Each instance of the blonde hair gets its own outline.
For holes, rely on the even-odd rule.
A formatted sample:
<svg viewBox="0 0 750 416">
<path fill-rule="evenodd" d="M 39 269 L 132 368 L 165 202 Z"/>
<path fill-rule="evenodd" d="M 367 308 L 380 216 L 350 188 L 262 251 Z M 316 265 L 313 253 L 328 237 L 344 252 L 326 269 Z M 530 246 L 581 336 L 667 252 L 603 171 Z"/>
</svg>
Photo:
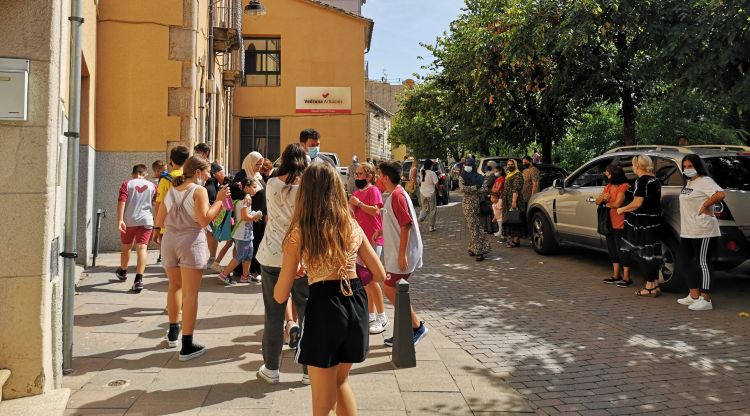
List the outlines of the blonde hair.
<svg viewBox="0 0 750 416">
<path fill-rule="evenodd" d="M 375 168 L 372 163 L 366 162 L 364 163 L 360 163 L 360 167 L 364 170 L 365 174 L 371 176 L 369 183 L 374 184 L 376 179 L 375 176 Z"/>
<path fill-rule="evenodd" d="M 308 268 L 317 269 L 323 268 L 333 270 L 341 270 L 346 268 L 348 258 L 347 254 L 354 231 L 351 216 L 349 212 L 347 195 L 344 190 L 344 186 L 337 171 L 328 162 L 309 166 L 304 172 L 297 195 L 294 212 L 290 227 L 285 237 L 285 241 L 290 238 L 295 229 L 299 231 L 300 250 L 299 254 L 303 262 Z"/>
<path fill-rule="evenodd" d="M 632 164 L 634 168 L 638 167 L 644 171 L 649 172 L 647 173 L 652 173 L 654 169 L 654 165 L 652 160 L 649 156 L 645 155 L 637 155 L 632 158 Z"/>
</svg>

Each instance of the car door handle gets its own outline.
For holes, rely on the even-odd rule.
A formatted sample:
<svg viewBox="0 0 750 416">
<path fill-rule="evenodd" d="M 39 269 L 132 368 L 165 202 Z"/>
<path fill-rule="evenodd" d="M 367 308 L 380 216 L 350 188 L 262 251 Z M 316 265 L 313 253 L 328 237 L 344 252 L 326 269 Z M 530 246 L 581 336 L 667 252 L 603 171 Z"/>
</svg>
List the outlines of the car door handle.
<svg viewBox="0 0 750 416">
<path fill-rule="evenodd" d="M 593 197 L 591 196 L 587 198 L 587 202 L 591 203 L 595 203 L 596 199 Z"/>
</svg>

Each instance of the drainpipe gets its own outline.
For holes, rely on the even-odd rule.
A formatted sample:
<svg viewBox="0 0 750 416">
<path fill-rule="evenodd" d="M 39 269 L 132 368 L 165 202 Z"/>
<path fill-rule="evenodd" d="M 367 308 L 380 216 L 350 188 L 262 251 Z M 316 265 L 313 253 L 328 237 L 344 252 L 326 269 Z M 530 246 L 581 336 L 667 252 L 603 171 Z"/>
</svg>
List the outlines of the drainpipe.
<svg viewBox="0 0 750 416">
<path fill-rule="evenodd" d="M 64 235 L 64 251 L 60 254 L 63 258 L 63 374 L 73 373 L 72 363 L 75 280 L 75 266 L 76 262 L 78 189 L 80 128 L 81 56 L 81 26 L 83 22 L 83 5 L 82 0 L 71 0 L 71 15 L 68 19 L 71 23 L 71 41 L 70 50 L 68 131 L 64 135 L 68 138 L 65 218 Z"/>
<path fill-rule="evenodd" d="M 208 20 L 209 20 L 208 53 L 208 68 L 207 73 L 208 75 L 207 92 L 209 99 L 208 105 L 206 111 L 207 122 L 206 131 L 206 142 L 209 146 L 213 145 L 214 126 L 213 113 L 213 109 L 215 100 L 216 88 L 214 77 L 215 56 L 213 44 L 214 42 L 214 11 L 216 2 L 209 2 Z"/>
</svg>

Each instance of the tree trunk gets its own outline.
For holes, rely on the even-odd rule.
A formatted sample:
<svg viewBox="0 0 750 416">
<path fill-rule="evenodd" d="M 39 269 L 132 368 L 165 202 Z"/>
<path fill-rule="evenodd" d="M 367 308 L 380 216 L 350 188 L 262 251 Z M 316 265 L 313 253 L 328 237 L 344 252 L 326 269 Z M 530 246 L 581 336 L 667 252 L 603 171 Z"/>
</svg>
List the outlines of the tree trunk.
<svg viewBox="0 0 750 416">
<path fill-rule="evenodd" d="M 542 162 L 546 164 L 552 164 L 552 140 L 546 136 L 542 138 Z"/>
<path fill-rule="evenodd" d="M 629 88 L 624 88 L 622 95 L 622 105 L 621 109 L 623 118 L 623 134 L 624 132 L 623 141 L 624 145 L 629 146 L 633 146 L 637 144 L 636 135 L 636 114 L 635 103 L 633 97 L 633 91 Z"/>
</svg>

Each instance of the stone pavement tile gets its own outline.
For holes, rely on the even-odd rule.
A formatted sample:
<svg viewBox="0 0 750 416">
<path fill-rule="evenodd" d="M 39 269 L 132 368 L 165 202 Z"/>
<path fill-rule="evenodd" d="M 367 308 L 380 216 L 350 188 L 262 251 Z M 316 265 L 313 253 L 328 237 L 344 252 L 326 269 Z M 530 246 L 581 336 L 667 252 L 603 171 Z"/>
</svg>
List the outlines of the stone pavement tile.
<svg viewBox="0 0 750 416">
<path fill-rule="evenodd" d="M 217 375 L 216 382 L 211 388 L 203 405 L 205 408 L 218 409 L 270 409 L 273 404 L 275 392 L 292 388 L 293 383 L 282 383 L 275 385 L 271 385 L 263 381 L 257 379 L 255 373 L 243 372 L 238 372 L 234 373 L 225 373 Z M 301 383 L 300 385 L 294 387 L 302 387 Z"/>
<path fill-rule="evenodd" d="M 109 358 L 100 358 L 94 357 L 90 358 L 86 357 L 74 357 L 72 361 L 72 367 L 75 371 L 74 373 L 63 377 L 62 384 L 62 388 L 69 388 L 72 390 L 77 390 L 82 388 L 87 383 L 102 369 L 112 360 Z"/>
<path fill-rule="evenodd" d="M 406 408 L 400 394 L 398 383 L 394 374 L 359 374 L 350 377 L 350 384 L 356 399 L 358 410 L 385 411 L 405 411 Z"/>
<path fill-rule="evenodd" d="M 377 410 L 379 411 L 365 410 L 358 410 L 358 415 L 361 416 L 406 416 L 409 414 L 405 410 L 401 411 L 392 411 L 394 410 L 387 411 Z"/>
<path fill-rule="evenodd" d="M 392 374 L 394 367 L 391 361 L 390 349 L 383 346 L 371 347 L 366 360 L 362 363 L 358 363 L 353 366 L 350 374 L 371 374 L 375 373 L 386 374 Z"/>
<path fill-rule="evenodd" d="M 139 336 L 135 334 L 95 333 L 91 332 L 75 338 L 73 353 L 75 357 L 93 357 L 114 358 L 117 356 Z"/>
<path fill-rule="evenodd" d="M 431 333 L 428 333 L 428 336 L 418 343 L 415 348 L 416 356 L 417 360 L 424 361 L 440 361 L 441 359 L 436 350 L 433 343 L 431 342 L 430 337 Z"/>
<path fill-rule="evenodd" d="M 460 393 L 436 392 L 402 392 L 403 399 L 406 406 L 407 412 L 410 416 L 419 415 L 440 415 L 463 416 L 469 416 L 473 415 L 472 411 Z"/>
<path fill-rule="evenodd" d="M 401 392 L 458 392 L 459 390 L 450 374 L 444 364 L 440 361 L 417 361 L 417 366 L 413 368 L 399 369 L 395 370 L 396 376 Z"/>
<path fill-rule="evenodd" d="M 196 335 L 209 333 L 212 334 L 240 334 L 243 327 L 251 323 L 250 320 L 250 316 L 246 313 L 234 315 L 222 316 L 213 315 L 209 316 L 199 313 L 196 325 Z"/>
<path fill-rule="evenodd" d="M 209 391 L 203 390 L 188 390 L 176 390 L 145 392 L 136 400 L 125 415 L 149 415 L 164 414 L 187 415 L 197 415 L 204 400 Z"/>
<path fill-rule="evenodd" d="M 450 373 L 452 376 L 463 375 L 468 375 L 475 374 L 480 371 L 486 371 L 483 365 L 464 350 L 459 348 L 436 348 L 436 351 Z"/>
<path fill-rule="evenodd" d="M 312 399 L 310 387 L 299 384 L 290 384 L 284 383 L 276 386 L 282 387 L 274 393 L 273 398 L 272 415 L 298 416 L 312 415 Z"/>
<path fill-rule="evenodd" d="M 498 378 L 486 374 L 484 375 L 462 376 L 454 376 L 454 379 L 465 399 L 472 411 L 525 412 L 531 413 L 532 409 L 520 394 L 515 390 Z"/>
<path fill-rule="evenodd" d="M 192 368 L 187 368 L 183 369 L 166 369 L 157 373 L 151 384 L 147 386 L 146 390 L 150 392 L 156 391 L 183 390 L 209 390 L 215 385 L 218 374 L 209 372 L 200 372 L 200 376 L 196 375 L 196 370 Z"/>
<path fill-rule="evenodd" d="M 250 315 L 249 311 L 250 311 L 254 308 L 256 303 L 260 301 L 262 304 L 262 299 L 258 297 L 254 299 L 249 299 L 246 297 L 239 299 L 229 296 L 232 294 L 227 294 L 218 299 L 215 300 L 205 315 L 210 316 L 217 315 L 221 316 L 242 315 Z"/>
<path fill-rule="evenodd" d="M 133 389 L 129 390 L 125 390 L 117 388 L 113 388 L 108 390 L 84 389 L 72 393 L 67 405 L 67 409 L 128 409 L 143 392 L 143 390 Z"/>
<path fill-rule="evenodd" d="M 107 370 L 115 369 L 132 371 L 153 372 L 160 371 L 166 364 L 169 361 L 178 355 L 178 349 L 173 349 L 138 348 L 123 350 L 119 356 L 111 360 L 104 369 Z"/>
<path fill-rule="evenodd" d="M 121 409 L 100 409 L 67 409 L 64 414 L 64 416 L 122 416 L 125 414 L 125 410 Z"/>
<path fill-rule="evenodd" d="M 219 408 L 215 408 L 210 406 L 201 408 L 197 415 L 202 416 L 267 416 L 272 414 L 271 409 L 237 409 Z"/>
<path fill-rule="evenodd" d="M 430 327 L 430 331 L 428 336 L 434 346 L 439 349 L 444 348 L 452 349 L 453 348 L 461 348 L 451 341 L 440 331 L 435 328 Z"/>
<path fill-rule="evenodd" d="M 157 375 L 156 372 L 146 373 L 148 372 L 138 372 L 118 370 L 103 370 L 96 374 L 81 390 L 101 391 L 121 390 L 131 390 L 135 389 L 143 391 L 153 382 Z"/>
</svg>

